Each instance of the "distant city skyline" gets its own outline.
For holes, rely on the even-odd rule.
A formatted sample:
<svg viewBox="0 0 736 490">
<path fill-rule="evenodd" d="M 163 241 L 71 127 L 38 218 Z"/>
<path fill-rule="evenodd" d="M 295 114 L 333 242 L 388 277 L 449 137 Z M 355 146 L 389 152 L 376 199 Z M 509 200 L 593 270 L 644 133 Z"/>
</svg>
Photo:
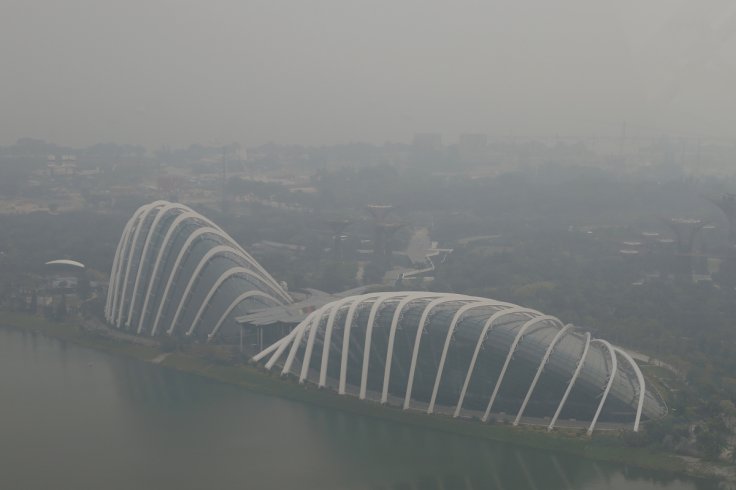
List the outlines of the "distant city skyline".
<svg viewBox="0 0 736 490">
<path fill-rule="evenodd" d="M 8 0 L 0 23 L 0 53 L 6 67 L 0 99 L 0 144 L 7 145 L 26 135 L 76 147 L 107 141 L 145 145 L 148 149 L 192 143 L 257 145 L 269 142 L 317 145 L 363 141 L 379 144 L 386 141 L 411 142 L 415 133 L 440 133 L 445 144 L 457 141 L 463 132 L 523 138 L 588 136 L 617 138 L 625 121 L 633 134 L 736 139 L 736 100 L 731 93 L 736 81 L 736 5 L 726 0 L 673 0 L 589 2 L 582 0 L 541 1 L 385 2 L 247 2 L 139 1 L 105 3 L 83 0 L 26 2 Z"/>
</svg>

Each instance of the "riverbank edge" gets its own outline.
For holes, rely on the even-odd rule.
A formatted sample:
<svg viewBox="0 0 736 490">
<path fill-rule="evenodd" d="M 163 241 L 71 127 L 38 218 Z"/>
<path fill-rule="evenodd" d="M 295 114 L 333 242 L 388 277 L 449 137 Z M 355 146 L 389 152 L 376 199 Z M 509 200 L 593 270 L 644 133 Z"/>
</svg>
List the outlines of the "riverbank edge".
<svg viewBox="0 0 736 490">
<path fill-rule="evenodd" d="M 42 317 L 25 314 L 0 312 L 0 327 L 37 333 L 88 348 L 156 364 L 183 372 L 197 375 L 239 387 L 255 393 L 272 396 L 392 422 L 411 425 L 452 434 L 517 445 L 542 450 L 555 451 L 592 460 L 609 462 L 692 477 L 723 480 L 736 483 L 736 470 L 733 466 L 694 459 L 648 449 L 626 446 L 621 440 L 618 431 L 597 432 L 590 438 L 584 430 L 556 429 L 550 433 L 544 427 L 524 426 L 512 427 L 504 423 L 481 424 L 476 421 L 402 410 L 397 408 L 334 393 L 308 385 L 302 385 L 292 379 L 251 364 L 227 365 L 210 361 L 203 356 L 184 352 L 173 352 L 162 355 L 162 350 L 150 342 L 135 342 L 133 337 L 126 339 L 119 335 L 112 337 L 104 330 L 87 328 L 75 323 L 51 323 Z"/>
</svg>

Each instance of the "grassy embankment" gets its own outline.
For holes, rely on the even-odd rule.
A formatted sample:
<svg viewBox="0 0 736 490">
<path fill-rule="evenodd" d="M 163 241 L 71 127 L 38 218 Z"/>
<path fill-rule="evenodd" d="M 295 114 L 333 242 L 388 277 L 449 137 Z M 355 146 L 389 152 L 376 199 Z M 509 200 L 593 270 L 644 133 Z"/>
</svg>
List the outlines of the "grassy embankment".
<svg viewBox="0 0 736 490">
<path fill-rule="evenodd" d="M 576 455 L 591 459 L 621 463 L 644 468 L 703 476 L 712 476 L 712 472 L 700 467 L 685 465 L 680 457 L 644 448 L 633 448 L 625 445 L 616 431 L 600 432 L 589 438 L 583 430 L 556 430 L 550 434 L 542 427 L 514 427 L 504 424 L 483 424 L 473 421 L 406 411 L 336 394 L 287 380 L 252 365 L 228 365 L 210 360 L 199 350 L 195 352 L 173 352 L 160 363 L 170 368 L 207 377 L 226 383 L 236 385 L 257 393 L 271 395 L 357 414 L 467 436 L 527 446 L 540 449 Z M 86 329 L 75 323 L 52 323 L 42 317 L 20 314 L 0 312 L 0 325 L 40 333 L 83 346 L 152 362 L 161 352 L 158 348 L 107 336 L 102 332 Z"/>
</svg>

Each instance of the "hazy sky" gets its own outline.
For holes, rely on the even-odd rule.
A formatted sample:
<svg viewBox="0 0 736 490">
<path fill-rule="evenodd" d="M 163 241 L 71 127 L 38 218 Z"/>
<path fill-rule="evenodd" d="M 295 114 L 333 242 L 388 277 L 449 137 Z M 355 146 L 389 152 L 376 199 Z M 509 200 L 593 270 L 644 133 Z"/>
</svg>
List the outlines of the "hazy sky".
<svg viewBox="0 0 736 490">
<path fill-rule="evenodd" d="M 235 142 L 251 145 L 267 142 L 326 144 L 353 141 L 408 141 L 414 132 L 441 132 L 449 143 L 464 132 L 522 136 L 617 134 L 623 120 L 633 131 L 665 132 L 736 139 L 736 3 L 732 0 L 414 0 L 290 0 L 0 0 L 0 145 L 27 135 L 76 146 L 105 141 L 148 145 Z"/>
</svg>

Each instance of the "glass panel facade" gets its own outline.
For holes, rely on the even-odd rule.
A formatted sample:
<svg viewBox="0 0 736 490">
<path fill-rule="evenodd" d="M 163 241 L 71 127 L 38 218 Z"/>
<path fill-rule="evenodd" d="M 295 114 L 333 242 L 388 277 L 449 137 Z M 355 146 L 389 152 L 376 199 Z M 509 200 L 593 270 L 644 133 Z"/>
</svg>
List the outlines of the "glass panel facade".
<svg viewBox="0 0 736 490">
<path fill-rule="evenodd" d="M 174 333 L 185 335 L 191 331 L 196 337 L 209 340 L 213 334 L 222 334 L 230 338 L 240 334 L 234 320 L 235 316 L 246 314 L 254 309 L 291 303 L 291 299 L 276 281 L 261 269 L 248 254 L 208 220 L 185 206 L 158 201 L 139 209 L 126 227 L 116 252 L 116 263 L 112 272 L 106 307 L 106 319 L 113 325 L 146 334 L 161 334 L 169 330 L 179 309 Z M 249 291 L 261 293 L 259 297 L 237 299 Z M 257 345 L 261 349 L 263 335 L 259 334 Z M 197 319 L 200 309 L 203 315 Z"/>
<path fill-rule="evenodd" d="M 364 373 L 367 382 L 366 398 L 412 409 L 444 414 L 483 419 L 496 389 L 488 419 L 512 422 L 518 418 L 523 423 L 547 424 L 561 407 L 560 422 L 585 427 L 591 423 L 609 384 L 613 378 L 597 423 L 630 425 L 636 417 L 641 392 L 637 368 L 604 341 L 591 340 L 584 360 L 587 335 L 538 312 L 478 298 L 451 295 L 398 292 L 353 297 L 325 305 L 314 322 L 305 322 L 295 328 L 305 330 L 290 372 L 298 376 L 305 361 L 309 367 L 308 383 L 319 383 L 323 352 L 327 357 L 326 388 L 339 390 L 344 345 L 348 349 L 344 376 L 346 381 L 345 394 L 358 396 Z M 663 415 L 666 409 L 658 396 L 646 391 L 641 416 L 651 419 Z M 323 351 L 327 319 L 337 307 L 329 348 Z M 350 304 L 356 304 L 348 343 L 343 343 Z M 306 358 L 305 344 L 312 330 L 315 336 L 311 357 Z M 371 332 L 369 359 L 363 374 L 366 335 Z M 575 383 L 570 384 L 579 363 L 581 367 Z M 387 398 L 381 400 L 387 373 Z M 409 407 L 404 403 L 411 380 Z M 563 405 L 562 399 L 569 386 L 571 393 Z M 275 361 L 283 366 L 288 353 Z M 377 304 L 374 320 L 370 323 L 370 313 Z M 392 343 L 392 320 L 396 320 Z M 617 362 L 614 372 L 613 352 Z"/>
</svg>

